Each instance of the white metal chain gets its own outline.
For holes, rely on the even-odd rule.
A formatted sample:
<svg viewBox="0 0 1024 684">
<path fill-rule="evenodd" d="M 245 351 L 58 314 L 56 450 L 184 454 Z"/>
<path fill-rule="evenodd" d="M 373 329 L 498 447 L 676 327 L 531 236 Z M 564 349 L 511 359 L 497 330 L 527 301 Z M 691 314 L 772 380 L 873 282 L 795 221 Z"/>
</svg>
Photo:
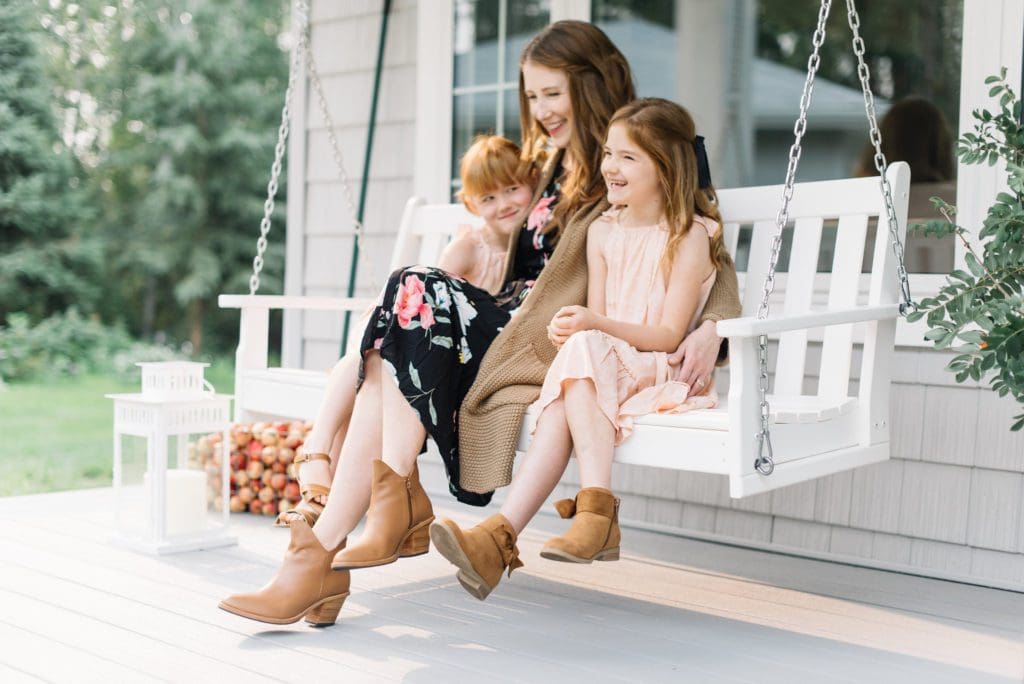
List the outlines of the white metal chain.
<svg viewBox="0 0 1024 684">
<path fill-rule="evenodd" d="M 898 232 L 898 223 L 894 207 L 891 186 L 887 178 L 887 162 L 881 148 L 881 137 L 876 118 L 873 95 L 870 88 L 870 72 L 864 59 L 865 47 L 859 32 L 860 20 L 853 0 L 846 0 L 848 20 L 853 36 L 852 43 L 858 62 L 857 72 L 861 83 L 866 113 L 870 128 L 870 139 L 875 150 L 874 163 L 880 175 L 880 184 L 885 203 L 890 237 L 893 251 L 897 261 L 897 272 L 900 282 L 902 301 L 900 305 L 900 313 L 905 316 L 915 311 L 917 307 L 911 296 L 908 276 L 904 260 L 904 248 Z"/>
<path fill-rule="evenodd" d="M 344 164 L 339 144 L 334 133 L 334 126 L 328 111 L 322 85 L 315 66 L 309 40 L 309 6 L 307 0 L 297 0 L 295 12 L 296 24 L 294 45 L 290 62 L 288 84 L 285 95 L 271 175 L 267 188 L 267 198 L 264 204 L 264 215 L 260 225 L 260 235 L 257 241 L 257 253 L 253 261 L 253 271 L 250 277 L 250 295 L 255 295 L 260 285 L 260 275 L 264 265 L 264 259 L 279 180 L 289 132 L 291 115 L 291 103 L 295 85 L 303 63 L 305 64 L 317 98 L 320 112 L 332 147 L 333 156 L 342 184 L 347 206 L 353 221 L 356 246 L 360 246 L 363 230 L 353 198 L 349 179 Z"/>
<path fill-rule="evenodd" d="M 810 104 L 815 76 L 820 65 L 820 50 L 825 38 L 827 20 L 831 6 L 831 0 L 822 0 L 816 29 L 813 35 L 813 50 L 808 60 L 808 70 L 800 101 L 799 115 L 794 127 L 795 140 L 790 150 L 782 201 L 776 220 L 776 230 L 772 240 L 769 265 L 763 287 L 763 296 L 757 312 L 757 319 L 766 319 L 769 309 L 769 299 L 775 284 L 775 272 L 781 249 L 783 233 L 788 221 L 789 205 L 793 195 L 796 173 L 802 150 L 801 141 L 807 127 L 807 111 Z M 767 360 L 768 342 L 766 333 L 758 337 L 759 363 L 760 429 L 757 435 L 758 445 L 758 454 L 754 464 L 755 469 L 763 475 L 770 475 L 774 469 L 774 461 L 769 429 L 770 406 L 767 399 L 768 385 L 768 365 Z"/>
<path fill-rule="evenodd" d="M 359 218 L 356 203 L 353 198 L 351 183 L 344 165 L 342 152 L 334 132 L 334 126 L 328 110 L 327 103 L 322 84 L 314 63 L 311 48 L 307 53 L 307 68 L 323 121 L 326 127 L 326 133 L 331 146 L 333 158 L 342 184 L 343 193 L 353 226 L 355 245 L 357 251 L 361 251 L 361 240 L 363 233 L 363 225 Z M 363 179 L 364 184 L 367 179 Z"/>
<path fill-rule="evenodd" d="M 291 102 L 306 45 L 308 21 L 308 7 L 300 0 L 296 7 L 296 38 L 291 57 L 284 105 L 282 109 L 274 160 L 271 169 L 271 176 L 267 188 L 267 198 L 264 204 L 264 214 L 260 224 L 260 235 L 257 241 L 257 253 L 253 260 L 253 270 L 249 282 L 249 295 L 255 295 L 260 285 L 260 277 L 264 264 L 264 255 L 268 245 L 267 239 L 271 226 L 271 217 L 274 210 L 277 190 L 290 127 L 291 111 Z"/>
</svg>

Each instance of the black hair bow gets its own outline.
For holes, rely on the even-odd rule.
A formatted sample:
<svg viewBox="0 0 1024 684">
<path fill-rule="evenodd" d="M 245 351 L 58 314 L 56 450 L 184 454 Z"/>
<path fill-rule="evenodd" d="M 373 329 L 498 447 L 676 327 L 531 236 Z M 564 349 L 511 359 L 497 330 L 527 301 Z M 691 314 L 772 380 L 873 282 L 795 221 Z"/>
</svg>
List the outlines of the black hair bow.
<svg viewBox="0 0 1024 684">
<path fill-rule="evenodd" d="M 703 136 L 698 135 L 695 139 L 694 144 L 696 156 L 698 175 L 698 186 L 702 189 L 710 187 L 712 183 L 710 169 L 707 152 L 705 146 L 705 140 Z"/>
</svg>

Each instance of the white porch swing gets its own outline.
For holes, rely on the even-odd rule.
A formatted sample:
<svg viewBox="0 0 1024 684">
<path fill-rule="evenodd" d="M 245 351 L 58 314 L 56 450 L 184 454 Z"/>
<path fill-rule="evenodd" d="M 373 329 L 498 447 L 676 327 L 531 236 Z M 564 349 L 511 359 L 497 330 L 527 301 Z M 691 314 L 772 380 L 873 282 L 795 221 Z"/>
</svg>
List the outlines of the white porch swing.
<svg viewBox="0 0 1024 684">
<path fill-rule="evenodd" d="M 885 164 L 854 0 L 845 0 L 879 178 L 848 179 L 796 184 L 795 178 L 831 0 L 822 0 L 784 185 L 720 190 L 726 247 L 735 256 L 741 226 L 753 226 L 748 270 L 740 275 L 744 317 L 718 322 L 718 333 L 730 341 L 729 393 L 719 408 L 676 415 L 649 415 L 638 420 L 634 434 L 615 451 L 621 463 L 728 475 L 731 497 L 744 497 L 890 458 L 890 387 L 897 318 L 913 309 L 903 257 L 910 177 L 907 163 Z M 302 1 L 284 111 L 249 295 L 221 295 L 220 306 L 241 309 L 240 339 L 236 357 L 236 420 L 274 416 L 310 418 L 314 416 L 326 381 L 326 373 L 267 367 L 268 313 L 270 309 L 364 311 L 371 302 L 360 299 L 257 296 L 262 258 L 288 128 L 289 98 L 303 57 L 330 135 L 331 127 L 319 80 L 309 54 L 308 21 Z M 415 197 L 406 204 L 390 266 L 435 262 L 458 224 L 474 220 L 461 205 L 430 205 Z M 822 234 L 836 224 L 836 244 L 830 273 L 816 273 Z M 808 372 L 807 339 L 823 330 L 819 373 Z M 793 231 L 788 273 L 775 275 L 784 232 Z M 862 274 L 869 220 L 878 219 L 869 273 Z M 784 283 L 783 314 L 769 317 L 769 301 L 777 281 Z M 851 393 L 851 370 L 855 357 L 855 341 L 861 342 L 859 387 Z M 816 283 L 829 289 L 825 310 L 811 309 Z M 779 341 L 772 384 L 769 389 L 768 339 Z M 330 136 L 351 211 L 352 201 L 336 140 Z M 532 416 L 527 414 L 518 449 L 526 451 Z M 862 280 L 867 280 L 867 297 L 860 296 Z"/>
</svg>

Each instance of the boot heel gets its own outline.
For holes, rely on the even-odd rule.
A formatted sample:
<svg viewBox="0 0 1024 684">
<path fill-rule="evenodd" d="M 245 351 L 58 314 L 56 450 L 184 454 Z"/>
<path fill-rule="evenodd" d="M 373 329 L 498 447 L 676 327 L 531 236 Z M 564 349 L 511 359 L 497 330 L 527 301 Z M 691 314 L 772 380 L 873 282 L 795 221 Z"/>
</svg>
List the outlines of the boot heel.
<svg viewBox="0 0 1024 684">
<path fill-rule="evenodd" d="M 333 625 L 336 621 L 348 594 L 346 593 L 340 597 L 327 600 L 310 610 L 305 616 L 305 621 L 314 626 L 326 626 Z"/>
<path fill-rule="evenodd" d="M 429 520 L 427 524 L 409 534 L 400 547 L 398 556 L 403 557 L 417 556 L 427 553 L 430 547 L 429 526 Z"/>
<path fill-rule="evenodd" d="M 599 561 L 619 561 L 619 547 L 615 547 L 613 548 L 607 549 L 595 555 L 594 560 Z"/>
</svg>

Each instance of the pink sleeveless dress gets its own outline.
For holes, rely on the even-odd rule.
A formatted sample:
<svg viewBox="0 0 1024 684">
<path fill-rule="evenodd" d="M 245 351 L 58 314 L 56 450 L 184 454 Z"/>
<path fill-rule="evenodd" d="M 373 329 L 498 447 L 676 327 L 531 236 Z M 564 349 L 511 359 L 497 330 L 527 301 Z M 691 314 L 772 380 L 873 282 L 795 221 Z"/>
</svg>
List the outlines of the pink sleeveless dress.
<svg viewBox="0 0 1024 684">
<path fill-rule="evenodd" d="M 507 254 L 507 250 L 496 249 L 487 243 L 483 233 L 483 226 L 464 224 L 459 226 L 456 235 L 456 239 L 461 239 L 468 236 L 473 241 L 476 248 L 474 265 L 471 271 L 462 275 L 465 279 L 477 287 L 493 295 L 497 293 L 503 283 L 505 262 Z"/>
<path fill-rule="evenodd" d="M 714 408 L 717 404 L 717 396 L 711 383 L 698 394 L 692 394 L 690 386 L 678 380 L 681 366 L 669 366 L 666 352 L 639 351 L 625 341 L 598 330 L 588 330 L 574 333 L 558 352 L 546 376 L 537 405 L 541 409 L 562 396 L 565 382 L 577 379 L 590 379 L 594 384 L 600 409 L 616 429 L 615 444 L 620 443 L 632 432 L 634 417 L 652 413 L 679 413 L 699 408 Z M 626 227 L 619 224 L 617 210 L 610 210 L 599 219 L 611 222 L 612 226 L 603 248 L 607 271 L 605 313 L 610 318 L 630 323 L 656 325 L 660 322 L 668 289 L 658 266 L 668 240 L 668 231 L 662 224 L 642 227 Z M 696 327 L 716 277 L 716 270 L 701 283 L 698 307 L 687 328 L 687 335 Z M 707 230 L 710 237 L 716 235 L 720 227 L 714 220 L 696 217 L 692 229 Z"/>
</svg>

